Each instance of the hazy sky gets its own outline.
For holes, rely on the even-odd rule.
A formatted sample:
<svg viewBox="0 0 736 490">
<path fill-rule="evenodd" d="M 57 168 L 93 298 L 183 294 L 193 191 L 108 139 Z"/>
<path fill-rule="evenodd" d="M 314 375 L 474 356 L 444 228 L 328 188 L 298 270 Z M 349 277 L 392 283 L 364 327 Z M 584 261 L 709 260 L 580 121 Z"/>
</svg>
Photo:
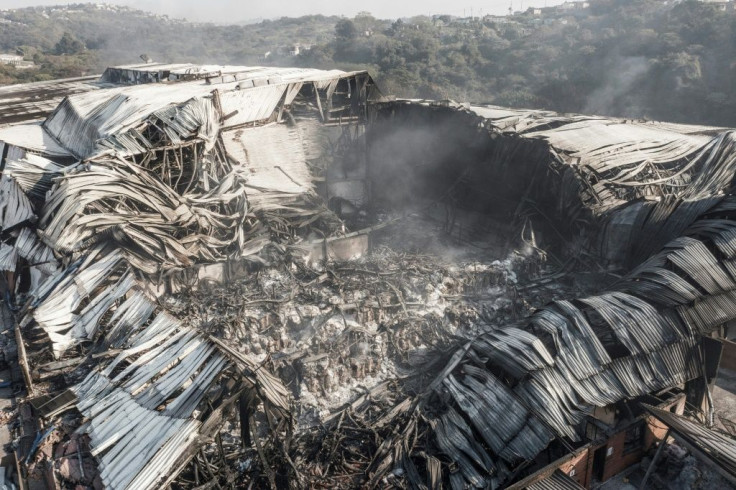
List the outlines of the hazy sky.
<svg viewBox="0 0 736 490">
<path fill-rule="evenodd" d="M 184 17 L 191 21 L 234 22 L 263 18 L 272 18 L 286 16 L 292 17 L 310 14 L 339 15 L 352 16 L 362 10 L 367 10 L 377 17 L 384 18 L 392 18 L 426 14 L 470 15 L 472 9 L 473 15 L 488 14 L 507 14 L 511 2 L 507 0 L 491 0 L 475 3 L 471 0 L 466 4 L 444 0 L 377 0 L 364 4 L 342 0 L 278 0 L 274 1 L 262 0 L 109 0 L 105 3 L 126 5 L 145 10 L 180 18 Z M 11 8 L 42 5 L 54 5 L 81 2 L 58 0 L 0 0 L 0 8 Z M 564 0 L 513 0 L 513 10 L 521 10 L 533 6 L 557 5 Z"/>
</svg>

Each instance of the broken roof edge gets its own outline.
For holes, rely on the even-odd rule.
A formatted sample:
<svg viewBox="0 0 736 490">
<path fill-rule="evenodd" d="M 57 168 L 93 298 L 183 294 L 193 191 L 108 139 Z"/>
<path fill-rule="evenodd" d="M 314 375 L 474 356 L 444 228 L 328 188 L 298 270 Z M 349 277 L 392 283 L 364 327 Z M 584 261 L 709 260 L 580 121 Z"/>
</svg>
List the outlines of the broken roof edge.
<svg viewBox="0 0 736 490">
<path fill-rule="evenodd" d="M 714 429 L 709 428 L 700 423 L 681 415 L 643 403 L 642 407 L 649 413 L 670 428 L 668 434 L 672 436 L 677 442 L 682 444 L 692 453 L 714 469 L 732 484 L 736 485 L 736 441 L 733 437 Z"/>
<path fill-rule="evenodd" d="M 112 83 L 123 86 L 157 83 L 182 83 L 196 81 L 203 81 L 209 84 L 226 83 L 225 78 L 232 77 L 232 81 L 246 79 L 282 77 L 285 81 L 317 81 L 331 79 L 337 76 L 343 78 L 364 74 L 370 76 L 368 70 L 360 70 L 346 71 L 335 69 L 328 70 L 300 67 L 281 67 L 234 65 L 206 65 L 187 63 L 152 63 L 148 64 L 120 65 L 108 67 L 99 78 L 100 83 Z M 127 77 L 127 84 L 123 77 Z"/>
<path fill-rule="evenodd" d="M 117 137 L 127 132 L 145 127 L 152 116 L 170 107 L 186 105 L 198 99 L 211 99 L 215 105 L 223 129 L 272 120 L 276 116 L 280 120 L 282 109 L 291 105 L 304 85 L 311 84 L 316 91 L 325 93 L 319 97 L 325 99 L 325 109 L 318 103 L 321 117 L 326 123 L 330 118 L 330 112 L 344 110 L 340 107 L 333 109 L 332 100 L 340 81 L 348 80 L 347 93 L 352 105 L 357 103 L 350 99 L 352 86 L 358 93 L 357 106 L 381 99 L 382 95 L 367 71 L 348 72 L 298 69 L 296 73 L 286 68 L 267 72 L 284 77 L 268 78 L 264 72 L 246 72 L 249 76 L 239 78 L 233 75 L 214 84 L 209 79 L 117 86 L 97 91 L 93 94 L 70 95 L 64 98 L 41 125 L 50 135 L 75 157 L 83 160 L 95 156 L 100 141 Z M 134 138 L 127 138 L 135 149 L 132 154 L 144 153 L 151 147 L 144 142 L 134 142 L 142 136 L 135 130 Z M 117 148 L 127 154 L 131 154 L 130 149 Z"/>
<path fill-rule="evenodd" d="M 576 122 L 599 122 L 607 125 L 624 124 L 644 129 L 648 128 L 677 133 L 681 135 L 713 137 L 723 132 L 732 130 L 735 128 L 703 125 L 696 125 L 665 121 L 656 121 L 652 120 L 577 113 L 565 113 L 542 109 L 523 109 L 487 104 L 476 104 L 468 102 L 460 102 L 450 99 L 442 99 L 402 98 L 390 96 L 386 100 L 376 101 L 406 105 L 421 105 L 426 107 L 445 108 L 468 113 L 488 122 L 490 127 L 502 133 L 517 134 L 521 136 L 536 130 L 522 129 L 515 127 L 520 122 L 535 123 L 534 127 L 541 128 L 552 123 L 565 125 Z"/>
<path fill-rule="evenodd" d="M 559 197 L 547 199 L 558 214 L 552 214 L 562 230 L 577 220 L 590 219 L 602 226 L 588 230 L 591 248 L 600 248 L 602 257 L 613 263 L 627 261 L 620 246 L 634 236 L 632 230 L 641 225 L 656 226 L 656 213 L 648 214 L 654 207 L 664 209 L 672 205 L 673 200 L 701 200 L 706 196 L 723 194 L 729 187 L 736 165 L 730 149 L 734 146 L 734 130 L 727 129 L 647 122 L 632 122 L 620 119 L 578 115 L 561 115 L 546 111 L 523 111 L 512 109 L 495 109 L 492 115 L 469 105 L 448 101 L 430 101 L 418 99 L 398 99 L 394 101 L 372 103 L 370 108 L 376 115 L 372 120 L 384 116 L 409 124 L 425 124 L 429 131 L 442 114 L 456 115 L 459 124 L 478 134 L 496 148 L 493 159 L 485 161 L 489 168 L 499 168 L 499 178 L 503 176 L 503 169 L 520 164 L 514 149 L 523 145 L 526 157 L 534 157 L 540 170 L 552 172 L 555 176 L 544 185 L 535 184 L 536 169 L 525 172 L 529 190 L 535 185 L 536 196 L 548 196 L 551 191 Z M 518 114 L 528 114 L 528 118 L 519 123 Z M 611 233 L 623 229 L 626 233 Z M 664 241 L 676 235 L 669 234 Z"/>
<path fill-rule="evenodd" d="M 559 112 L 545 109 L 517 108 L 483 103 L 461 102 L 450 99 L 432 99 L 393 97 L 391 101 L 408 104 L 418 104 L 433 107 L 443 107 L 467 111 L 490 121 L 499 120 L 512 117 L 542 120 L 549 118 L 587 121 L 604 121 L 610 123 L 632 124 L 633 125 L 662 127 L 681 134 L 703 134 L 714 135 L 734 128 L 705 125 L 697 125 L 667 121 L 650 120 L 645 118 L 631 118 L 570 112 Z"/>
</svg>

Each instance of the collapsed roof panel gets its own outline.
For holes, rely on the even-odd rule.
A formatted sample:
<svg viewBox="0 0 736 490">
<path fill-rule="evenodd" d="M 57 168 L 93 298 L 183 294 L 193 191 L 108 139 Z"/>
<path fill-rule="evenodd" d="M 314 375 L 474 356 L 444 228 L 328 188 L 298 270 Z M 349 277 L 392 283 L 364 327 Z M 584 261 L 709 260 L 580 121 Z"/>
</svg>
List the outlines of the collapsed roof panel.
<svg viewBox="0 0 736 490">
<path fill-rule="evenodd" d="M 13 125 L 5 127 L 0 127 L 0 141 L 12 146 L 23 149 L 34 154 L 43 155 L 53 158 L 64 158 L 69 156 L 69 152 L 54 139 L 49 133 L 45 131 L 40 123 L 35 124 Z"/>
<path fill-rule="evenodd" d="M 295 128 L 275 124 L 261 128 L 247 128 L 223 132 L 224 146 L 229 156 L 239 162 L 247 178 L 249 201 L 257 210 L 289 206 L 290 202 L 302 195 L 314 193 L 313 175 L 307 165 L 305 152 L 299 133 Z"/>
<path fill-rule="evenodd" d="M 720 170 L 727 176 L 733 172 L 730 166 L 730 150 L 722 151 L 721 146 L 731 144 L 732 137 L 727 129 L 571 115 L 566 116 L 540 111 L 509 110 L 490 107 L 471 107 L 470 111 L 485 118 L 491 127 L 509 134 L 517 134 L 524 138 L 539 138 L 548 142 L 552 150 L 576 172 L 580 179 L 584 179 L 591 194 L 584 203 L 589 207 L 600 212 L 640 197 L 660 197 L 672 195 L 684 197 L 705 197 L 718 192 L 731 182 L 725 181 L 717 182 L 700 175 L 701 186 L 689 186 L 693 176 L 701 172 L 707 175 L 711 168 Z"/>
<path fill-rule="evenodd" d="M 44 123 L 44 129 L 57 140 L 71 153 L 80 158 L 92 157 L 97 151 L 97 142 L 145 124 L 147 117 L 170 105 L 181 104 L 193 98 L 209 95 L 211 90 L 208 86 L 198 83 L 184 83 L 171 86 L 158 84 L 100 90 L 87 97 L 69 97 L 63 101 Z"/>
</svg>

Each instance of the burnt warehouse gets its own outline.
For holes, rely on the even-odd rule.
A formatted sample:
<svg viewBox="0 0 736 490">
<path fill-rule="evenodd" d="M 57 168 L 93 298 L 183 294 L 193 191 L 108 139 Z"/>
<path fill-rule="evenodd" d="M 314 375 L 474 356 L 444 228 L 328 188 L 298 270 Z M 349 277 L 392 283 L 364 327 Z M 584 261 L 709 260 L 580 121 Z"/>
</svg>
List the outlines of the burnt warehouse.
<svg viewBox="0 0 736 490">
<path fill-rule="evenodd" d="M 604 481 L 637 462 L 671 433 L 662 424 L 699 434 L 683 411 L 713 425 L 712 385 L 736 309 L 736 199 L 731 194 L 736 164 L 734 132 L 728 129 L 459 104 L 451 101 L 399 100 L 381 93 L 368 73 L 300 69 L 150 63 L 108 68 L 102 76 L 0 87 L 0 267 L 3 271 L 3 354 L 17 376 L 16 477 L 28 488 L 197 489 L 212 488 L 580 488 Z M 719 439 L 723 479 L 732 480 L 736 450 Z"/>
</svg>

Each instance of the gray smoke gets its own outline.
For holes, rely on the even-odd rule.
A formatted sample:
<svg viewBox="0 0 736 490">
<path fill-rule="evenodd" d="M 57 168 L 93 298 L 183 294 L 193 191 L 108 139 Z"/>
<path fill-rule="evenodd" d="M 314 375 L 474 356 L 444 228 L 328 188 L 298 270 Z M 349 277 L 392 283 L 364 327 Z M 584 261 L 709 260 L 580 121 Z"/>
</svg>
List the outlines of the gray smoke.
<svg viewBox="0 0 736 490">
<path fill-rule="evenodd" d="M 641 107 L 635 102 L 636 98 L 629 95 L 635 92 L 634 87 L 648 72 L 650 67 L 646 58 L 641 56 L 633 57 L 622 57 L 618 56 L 610 60 L 610 67 L 605 77 L 606 83 L 595 90 L 588 98 L 582 112 L 586 114 L 607 115 L 615 115 L 623 117 L 643 117 Z"/>
</svg>

